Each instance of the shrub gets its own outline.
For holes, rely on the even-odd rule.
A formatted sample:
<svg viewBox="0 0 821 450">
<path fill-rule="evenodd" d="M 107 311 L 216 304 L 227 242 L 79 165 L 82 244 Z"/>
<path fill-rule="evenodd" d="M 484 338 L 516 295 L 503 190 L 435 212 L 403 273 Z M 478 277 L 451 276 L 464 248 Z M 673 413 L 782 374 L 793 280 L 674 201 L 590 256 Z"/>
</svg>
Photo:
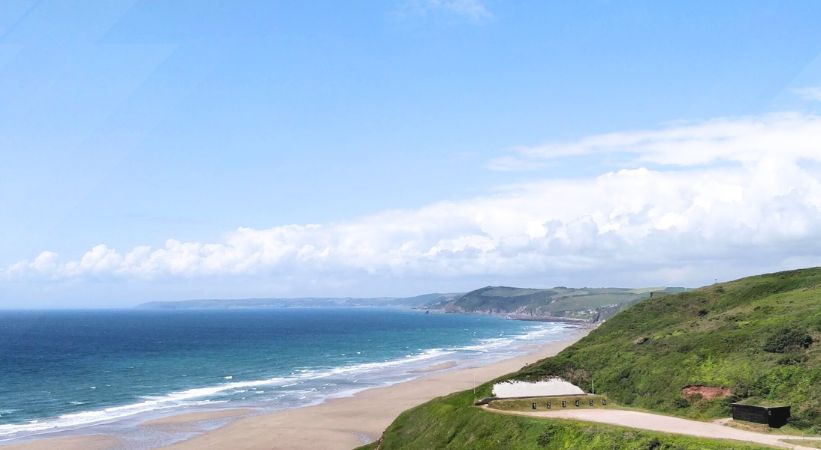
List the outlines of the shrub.
<svg viewBox="0 0 821 450">
<path fill-rule="evenodd" d="M 551 426 L 547 426 L 544 432 L 539 435 L 537 439 L 537 443 L 540 447 L 547 448 L 554 439 L 555 435 L 557 434 L 557 430 Z"/>
<path fill-rule="evenodd" d="M 690 406 L 690 402 L 687 400 L 683 398 L 679 398 L 674 400 L 674 406 L 677 408 L 681 409 L 686 408 Z"/>
<path fill-rule="evenodd" d="M 782 365 L 796 365 L 800 364 L 805 363 L 808 359 L 807 355 L 799 353 L 788 353 L 778 359 L 777 364 Z"/>
<path fill-rule="evenodd" d="M 772 334 L 767 338 L 763 347 L 764 351 L 774 353 L 784 353 L 790 350 L 805 349 L 809 347 L 813 341 L 811 336 L 804 330 L 782 328 Z"/>
</svg>

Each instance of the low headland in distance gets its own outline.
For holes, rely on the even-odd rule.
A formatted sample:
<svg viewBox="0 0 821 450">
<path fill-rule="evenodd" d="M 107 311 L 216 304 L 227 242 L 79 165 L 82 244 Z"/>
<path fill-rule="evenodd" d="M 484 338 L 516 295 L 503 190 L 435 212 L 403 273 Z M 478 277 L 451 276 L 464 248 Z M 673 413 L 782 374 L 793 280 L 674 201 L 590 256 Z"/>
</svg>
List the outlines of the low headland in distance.
<svg viewBox="0 0 821 450">
<path fill-rule="evenodd" d="M 179 310 L 200 309 L 245 309 L 303 307 L 403 307 L 435 312 L 481 314 L 491 314 L 513 319 L 581 323 L 595 323 L 606 319 L 642 299 L 686 291 L 683 287 L 629 288 L 570 288 L 562 286 L 547 289 L 498 286 L 488 286 L 465 293 L 433 293 L 409 297 L 353 298 L 349 297 L 335 298 L 312 297 L 300 298 L 199 299 L 176 301 L 157 301 L 140 304 L 136 308 L 145 309 Z"/>
</svg>

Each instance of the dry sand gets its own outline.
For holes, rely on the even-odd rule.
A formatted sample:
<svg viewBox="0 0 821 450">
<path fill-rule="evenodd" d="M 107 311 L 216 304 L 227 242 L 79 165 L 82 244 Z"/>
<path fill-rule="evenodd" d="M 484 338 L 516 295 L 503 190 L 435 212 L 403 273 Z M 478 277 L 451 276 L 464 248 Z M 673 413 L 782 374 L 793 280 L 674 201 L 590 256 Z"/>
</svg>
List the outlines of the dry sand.
<svg viewBox="0 0 821 450">
<path fill-rule="evenodd" d="M 350 449 L 378 439 L 384 429 L 403 411 L 436 397 L 471 388 L 502 375 L 515 371 L 528 364 L 555 354 L 587 334 L 590 330 L 580 329 L 571 338 L 535 348 L 525 356 L 509 359 L 486 366 L 425 375 L 415 380 L 386 387 L 366 390 L 349 397 L 333 399 L 319 405 L 266 414 L 242 417 L 223 427 L 168 447 L 175 450 L 230 449 L 286 449 L 290 450 L 311 449 Z M 3 450 L 25 450 L 80 449 L 99 450 L 117 447 L 117 438 L 96 435 L 38 440 L 28 443 L 0 447 Z M 198 413 L 175 416 L 143 423 L 143 427 L 163 427 L 227 417 L 223 410 L 212 413 Z M 100 439 L 112 439 L 106 443 Z"/>
<path fill-rule="evenodd" d="M 403 411 L 436 397 L 467 389 L 497 377 L 517 370 L 527 364 L 557 353 L 586 334 L 588 330 L 580 330 L 572 339 L 546 345 L 525 356 L 506 360 L 487 366 L 429 375 L 408 382 L 386 387 L 367 390 L 350 397 L 331 400 L 320 405 L 241 419 L 222 428 L 169 447 L 176 450 L 221 449 L 287 449 L 291 450 L 310 449 L 350 449 L 378 439 L 384 429 Z"/>
</svg>

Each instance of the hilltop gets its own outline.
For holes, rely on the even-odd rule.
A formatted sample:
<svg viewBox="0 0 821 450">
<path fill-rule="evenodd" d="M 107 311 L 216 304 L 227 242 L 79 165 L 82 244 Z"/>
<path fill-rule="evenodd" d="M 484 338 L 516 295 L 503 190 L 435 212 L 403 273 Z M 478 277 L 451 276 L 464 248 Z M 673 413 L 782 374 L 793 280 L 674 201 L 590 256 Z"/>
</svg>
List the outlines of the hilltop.
<svg viewBox="0 0 821 450">
<path fill-rule="evenodd" d="M 621 288 L 568 288 L 563 286 L 547 289 L 536 289 L 499 286 L 488 286 L 462 295 L 427 305 L 431 308 L 451 312 L 499 314 L 518 319 L 545 320 L 562 320 L 596 322 L 606 319 L 631 304 L 654 295 L 663 295 L 683 291 L 683 288 L 645 288 L 641 289 Z"/>
<path fill-rule="evenodd" d="M 821 267 L 751 277 L 676 294 L 645 299 L 611 318 L 583 339 L 558 354 L 495 381 L 513 379 L 536 380 L 558 375 L 590 391 L 595 384 L 595 391 L 624 406 L 701 419 L 728 417 L 731 402 L 791 404 L 793 417 L 787 427 L 809 433 L 821 433 L 821 337 Z M 491 382 L 479 387 L 475 396 L 469 391 L 439 398 L 405 412 L 385 431 L 379 449 L 440 448 L 569 448 L 610 449 L 615 443 L 621 448 L 728 448 L 724 442 L 650 433 L 578 422 L 494 415 L 472 406 L 473 399 L 490 394 Z"/>
</svg>

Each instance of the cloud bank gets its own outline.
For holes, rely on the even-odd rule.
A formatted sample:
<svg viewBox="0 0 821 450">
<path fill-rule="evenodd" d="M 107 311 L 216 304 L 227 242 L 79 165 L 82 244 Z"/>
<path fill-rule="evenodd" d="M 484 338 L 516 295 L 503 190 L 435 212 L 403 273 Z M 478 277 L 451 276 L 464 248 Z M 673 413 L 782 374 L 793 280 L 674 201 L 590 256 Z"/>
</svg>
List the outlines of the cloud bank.
<svg viewBox="0 0 821 450">
<path fill-rule="evenodd" d="M 100 278 L 149 280 L 216 276 L 287 277 L 302 273 L 316 274 L 329 280 L 352 279 L 366 283 L 369 278 L 423 277 L 436 280 L 464 277 L 535 277 L 560 273 L 579 279 L 607 279 L 606 273 L 642 272 L 659 284 L 685 283 L 703 279 L 705 267 L 718 276 L 737 273 L 739 267 L 772 269 L 821 263 L 821 117 L 812 115 L 779 114 L 671 125 L 656 129 L 595 135 L 574 141 L 519 149 L 504 160 L 518 169 L 552 160 L 587 155 L 619 154 L 628 157 L 630 167 L 582 179 L 554 179 L 497 188 L 490 194 L 466 200 L 437 202 L 417 209 L 384 211 L 345 222 L 278 226 L 266 229 L 238 228 L 217 242 L 183 242 L 171 239 L 158 247 L 141 246 L 124 250 L 97 245 L 78 257 L 65 259 L 49 250 L 5 268 L 4 277 L 55 281 Z"/>
</svg>

